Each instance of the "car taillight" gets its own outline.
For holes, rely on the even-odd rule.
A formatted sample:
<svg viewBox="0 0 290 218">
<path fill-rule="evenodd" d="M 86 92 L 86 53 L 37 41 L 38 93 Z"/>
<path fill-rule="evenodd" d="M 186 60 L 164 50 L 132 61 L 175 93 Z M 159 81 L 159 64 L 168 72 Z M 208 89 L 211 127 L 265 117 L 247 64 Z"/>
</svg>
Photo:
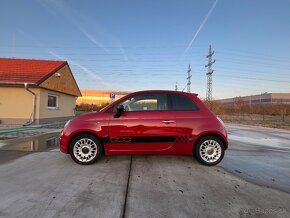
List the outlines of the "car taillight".
<svg viewBox="0 0 290 218">
<path fill-rule="evenodd" d="M 217 118 L 222 125 L 224 128 L 225 126 L 225 125 L 221 118 L 219 117 L 217 117 Z"/>
</svg>

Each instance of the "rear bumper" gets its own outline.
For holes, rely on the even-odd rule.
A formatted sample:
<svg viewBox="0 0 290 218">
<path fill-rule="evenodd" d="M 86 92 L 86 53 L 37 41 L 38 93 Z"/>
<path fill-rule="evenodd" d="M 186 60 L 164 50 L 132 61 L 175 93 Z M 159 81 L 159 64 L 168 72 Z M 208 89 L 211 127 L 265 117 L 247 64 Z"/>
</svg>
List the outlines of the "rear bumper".
<svg viewBox="0 0 290 218">
<path fill-rule="evenodd" d="M 226 129 L 224 128 L 222 132 L 223 134 L 222 133 L 225 143 L 225 149 L 228 149 L 228 143 L 229 145 L 228 138 L 228 137 Z"/>
</svg>

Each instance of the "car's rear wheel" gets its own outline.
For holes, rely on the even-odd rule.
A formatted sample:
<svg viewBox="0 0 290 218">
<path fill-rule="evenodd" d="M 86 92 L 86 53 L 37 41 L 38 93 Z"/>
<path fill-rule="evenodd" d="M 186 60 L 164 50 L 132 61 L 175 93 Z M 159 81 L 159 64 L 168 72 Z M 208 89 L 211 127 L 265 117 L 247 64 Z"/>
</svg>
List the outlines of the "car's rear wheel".
<svg viewBox="0 0 290 218">
<path fill-rule="evenodd" d="M 218 164 L 223 158 L 224 156 L 225 148 L 224 144 L 218 137 L 212 136 L 206 136 L 198 141 L 195 147 L 195 155 L 197 159 L 200 163 L 204 165 L 211 166 Z"/>
<path fill-rule="evenodd" d="M 74 138 L 70 144 L 70 154 L 72 158 L 76 163 L 84 165 L 87 165 L 95 163 L 101 156 L 102 152 L 102 146 L 99 140 L 95 136 L 88 134 L 82 134 Z"/>
</svg>

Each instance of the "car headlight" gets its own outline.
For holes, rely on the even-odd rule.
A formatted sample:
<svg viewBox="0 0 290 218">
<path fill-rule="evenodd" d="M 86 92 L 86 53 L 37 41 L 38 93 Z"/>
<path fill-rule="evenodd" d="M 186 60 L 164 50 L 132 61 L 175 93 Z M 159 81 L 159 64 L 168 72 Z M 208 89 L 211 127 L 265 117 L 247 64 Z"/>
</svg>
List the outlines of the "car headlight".
<svg viewBox="0 0 290 218">
<path fill-rule="evenodd" d="M 65 123 L 64 128 L 69 124 L 71 120 L 69 120 Z"/>
</svg>

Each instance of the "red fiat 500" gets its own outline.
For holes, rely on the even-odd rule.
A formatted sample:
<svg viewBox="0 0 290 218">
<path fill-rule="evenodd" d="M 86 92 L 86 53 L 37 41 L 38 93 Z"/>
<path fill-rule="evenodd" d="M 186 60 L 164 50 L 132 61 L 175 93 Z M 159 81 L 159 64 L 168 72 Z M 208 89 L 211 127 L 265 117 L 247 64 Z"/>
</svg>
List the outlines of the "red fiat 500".
<svg viewBox="0 0 290 218">
<path fill-rule="evenodd" d="M 67 122 L 60 136 L 60 150 L 65 153 L 69 153 L 74 161 L 80 164 L 91 164 L 100 158 L 103 153 L 107 155 L 118 154 L 181 154 L 194 155 L 200 163 L 210 166 L 218 164 L 223 159 L 224 153 L 228 145 L 227 134 L 223 123 L 198 99 L 196 94 L 174 91 L 143 91 L 130 94 L 109 105 L 98 112 L 92 112 L 78 116 Z"/>
</svg>

